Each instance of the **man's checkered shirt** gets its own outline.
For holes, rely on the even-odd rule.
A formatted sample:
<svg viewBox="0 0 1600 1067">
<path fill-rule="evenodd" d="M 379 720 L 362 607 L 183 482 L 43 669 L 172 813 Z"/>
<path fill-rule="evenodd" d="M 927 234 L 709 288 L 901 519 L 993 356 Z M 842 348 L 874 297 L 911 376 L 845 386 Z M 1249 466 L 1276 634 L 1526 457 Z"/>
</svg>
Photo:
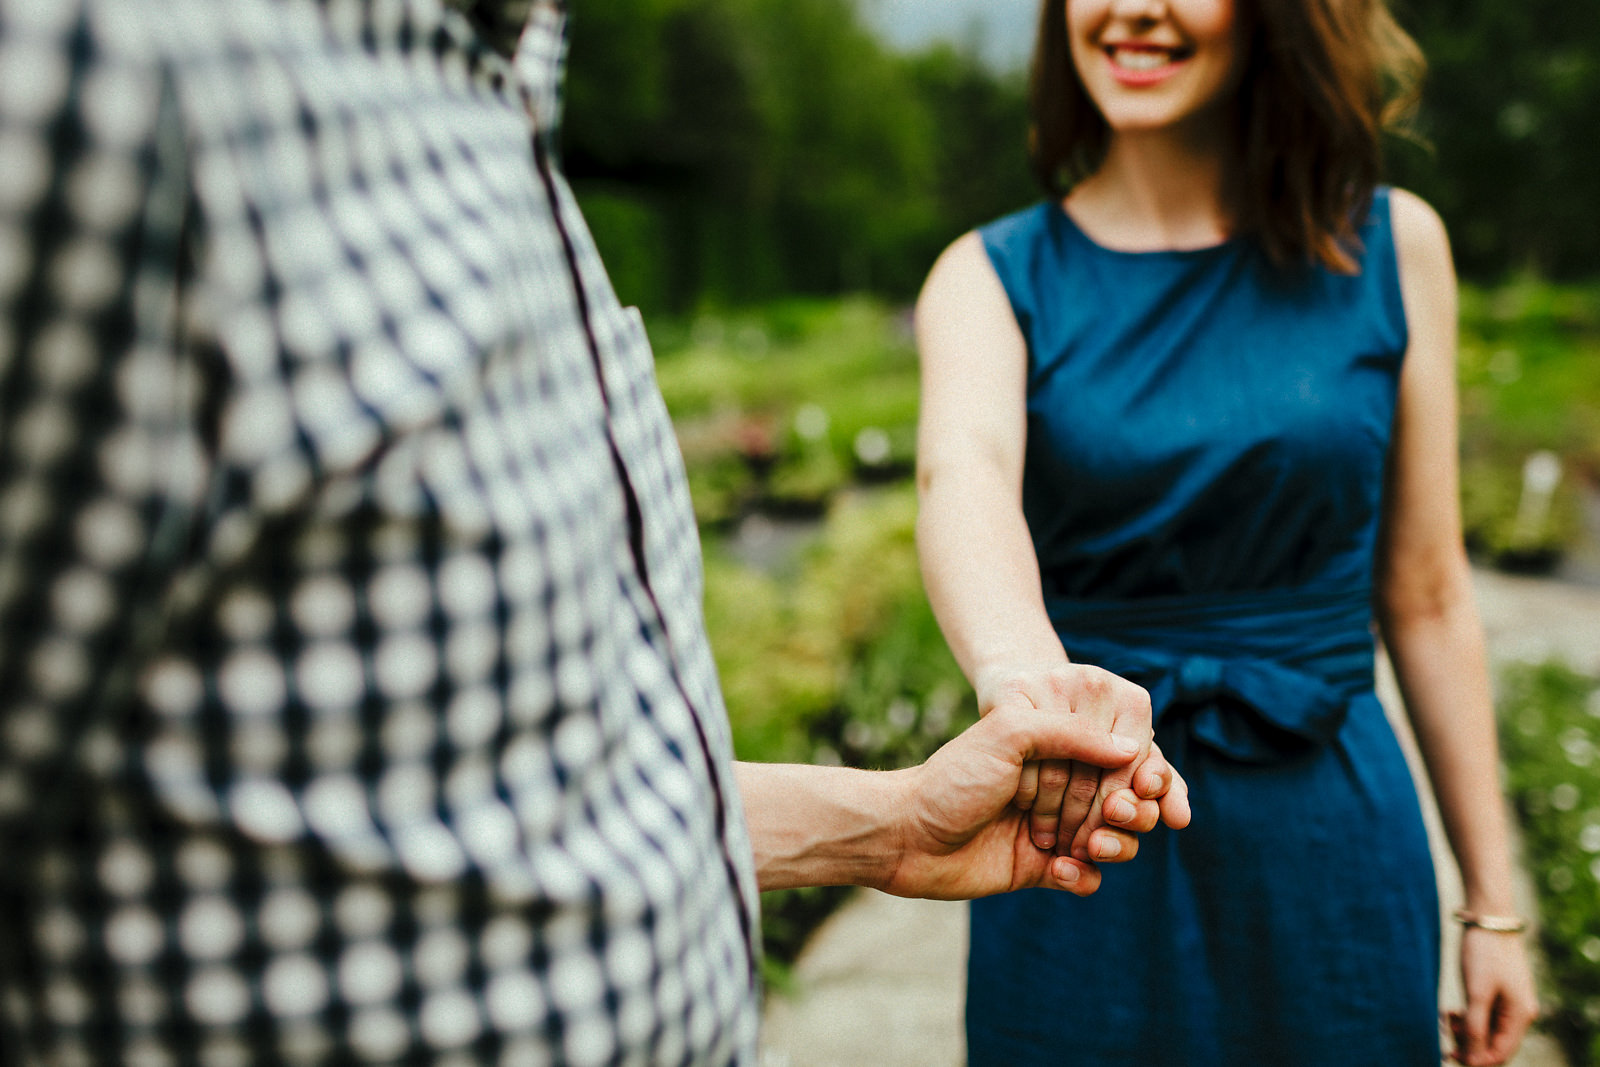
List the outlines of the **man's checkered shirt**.
<svg viewBox="0 0 1600 1067">
<path fill-rule="evenodd" d="M 565 17 L 556 0 L 160 0 L 0 0 L 0 984 L 0 1061 L 29 1065 L 717 1063 L 754 1061 L 753 872 L 731 772 L 728 730 L 701 621 L 698 548 L 681 465 L 638 319 L 617 304 L 570 193 L 550 159 Z"/>
</svg>

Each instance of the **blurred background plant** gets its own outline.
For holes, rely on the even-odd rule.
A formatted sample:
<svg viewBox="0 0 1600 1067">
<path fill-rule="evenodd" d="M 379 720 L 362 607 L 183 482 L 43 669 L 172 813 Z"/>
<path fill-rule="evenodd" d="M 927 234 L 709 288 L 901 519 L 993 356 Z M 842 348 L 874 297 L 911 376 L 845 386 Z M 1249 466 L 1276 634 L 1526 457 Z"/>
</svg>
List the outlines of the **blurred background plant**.
<svg viewBox="0 0 1600 1067">
<path fill-rule="evenodd" d="M 1537 886 L 1546 966 L 1543 1025 L 1562 1043 L 1575 1067 L 1600 1063 L 1600 681 L 1554 663 L 1511 668 L 1501 678 L 1502 742 L 1512 797 L 1523 819 L 1526 859 Z"/>
<path fill-rule="evenodd" d="M 960 232 L 1036 198 L 1025 164 L 1024 47 L 996 48 L 981 25 L 1026 26 L 1033 0 L 945 0 L 942 5 L 845 0 L 609 0 L 576 6 L 563 156 L 621 297 L 646 310 L 662 387 L 677 424 L 707 551 L 707 613 L 741 757 L 890 766 L 918 760 L 976 714 L 922 595 L 912 543 L 916 368 L 905 307 L 938 251 Z M 1415 139 L 1390 145 L 1391 177 L 1432 201 L 1450 227 L 1462 276 L 1461 398 L 1464 519 L 1468 543 L 1481 562 L 1600 582 L 1600 144 L 1600 4 L 1533 0 L 1396 0 L 1397 13 L 1431 59 Z M 1573 767 L 1563 742 L 1581 722 L 1541 711 L 1532 732 L 1507 733 L 1516 776 L 1558 766 L 1593 809 L 1595 767 Z M 1582 879 L 1573 857 L 1599 834 L 1550 802 L 1523 802 L 1536 862 Z M 777 974 L 839 895 L 827 890 L 768 896 L 764 929 Z M 889 46 L 873 31 L 947 7 L 966 9 L 977 28 L 963 42 Z M 1550 903 L 1551 960 L 1593 961 L 1600 916 L 1560 910 L 1584 896 L 1575 890 Z M 1590 998 L 1560 1018 L 1595 1021 L 1595 994 L 1576 970 L 1551 972 Z M 1514 680 L 1507 699 L 1556 690 Z M 1553 798 L 1554 779 L 1518 794 Z"/>
</svg>

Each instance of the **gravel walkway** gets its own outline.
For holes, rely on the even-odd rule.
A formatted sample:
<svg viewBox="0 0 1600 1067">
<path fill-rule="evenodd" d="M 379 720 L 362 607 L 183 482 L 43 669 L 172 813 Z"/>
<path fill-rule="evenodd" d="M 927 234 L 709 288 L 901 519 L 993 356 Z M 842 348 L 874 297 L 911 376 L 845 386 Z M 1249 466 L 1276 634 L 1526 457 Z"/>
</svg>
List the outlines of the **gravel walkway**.
<svg viewBox="0 0 1600 1067">
<path fill-rule="evenodd" d="M 965 905 L 900 899 L 864 891 L 822 927 L 797 964 L 793 991 L 769 998 L 761 1067 L 959 1067 L 966 1060 L 961 1024 L 966 931 Z M 1580 670 L 1600 674 L 1600 587 L 1513 577 L 1480 570 L 1474 577 L 1493 659 L 1498 663 L 1563 657 Z M 1444 915 L 1459 904 L 1460 881 L 1441 846 L 1437 815 L 1424 792 L 1430 832 L 1434 839 Z M 1552 1043 L 1537 1034 L 1524 1045 L 1514 1067 L 1565 1067 L 1566 1061 Z M 1447 966 L 1441 1003 L 1460 1003 L 1459 980 Z M 1385 671 L 1379 687 L 1387 705 L 1394 707 L 1393 684 Z M 1521 908 L 1533 915 L 1531 887 L 1523 884 Z M 1447 953 L 1454 952 L 1454 922 L 1445 922 Z M 1408 732 L 1401 732 L 1417 771 Z"/>
</svg>

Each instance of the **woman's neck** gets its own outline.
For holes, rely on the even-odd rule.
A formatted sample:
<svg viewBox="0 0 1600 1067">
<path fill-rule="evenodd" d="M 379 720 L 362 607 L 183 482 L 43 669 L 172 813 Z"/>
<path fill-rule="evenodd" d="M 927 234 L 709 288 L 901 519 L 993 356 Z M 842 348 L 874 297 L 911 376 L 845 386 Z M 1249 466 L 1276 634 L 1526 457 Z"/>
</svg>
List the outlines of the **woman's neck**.
<svg viewBox="0 0 1600 1067">
<path fill-rule="evenodd" d="M 1106 246 L 1130 251 L 1202 248 L 1222 243 L 1231 236 L 1233 222 L 1227 194 L 1227 163 L 1231 156 L 1213 137 L 1198 142 L 1163 131 L 1114 133 L 1101 167 L 1071 190 L 1064 207 L 1089 236 Z"/>
</svg>

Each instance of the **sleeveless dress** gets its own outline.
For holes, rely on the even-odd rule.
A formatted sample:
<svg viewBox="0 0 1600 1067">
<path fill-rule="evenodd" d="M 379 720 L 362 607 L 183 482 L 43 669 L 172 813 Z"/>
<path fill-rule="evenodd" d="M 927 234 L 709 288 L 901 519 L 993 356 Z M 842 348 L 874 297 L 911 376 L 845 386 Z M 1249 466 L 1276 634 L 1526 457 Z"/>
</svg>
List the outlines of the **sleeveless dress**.
<svg viewBox="0 0 1600 1067">
<path fill-rule="evenodd" d="M 1088 900 L 1042 890 L 974 902 L 966 1008 L 971 1065 L 1328 1066 L 1437 1067 L 1438 910 L 1433 870 L 1416 794 L 1401 751 L 1373 692 L 1372 575 L 1384 476 L 1406 334 L 1386 191 L 1380 189 L 1362 235 L 1361 272 L 1276 271 L 1244 240 L 1192 251 L 1125 253 L 1095 245 L 1056 203 L 1042 203 L 979 231 L 1028 344 L 1027 437 L 1022 503 L 1039 560 L 1047 609 L 1070 657 L 1134 679 L 1151 690 L 1160 745 L 1191 786 L 1191 828 L 1147 834 L 1134 862 L 1105 867 L 1102 889 Z"/>
</svg>

